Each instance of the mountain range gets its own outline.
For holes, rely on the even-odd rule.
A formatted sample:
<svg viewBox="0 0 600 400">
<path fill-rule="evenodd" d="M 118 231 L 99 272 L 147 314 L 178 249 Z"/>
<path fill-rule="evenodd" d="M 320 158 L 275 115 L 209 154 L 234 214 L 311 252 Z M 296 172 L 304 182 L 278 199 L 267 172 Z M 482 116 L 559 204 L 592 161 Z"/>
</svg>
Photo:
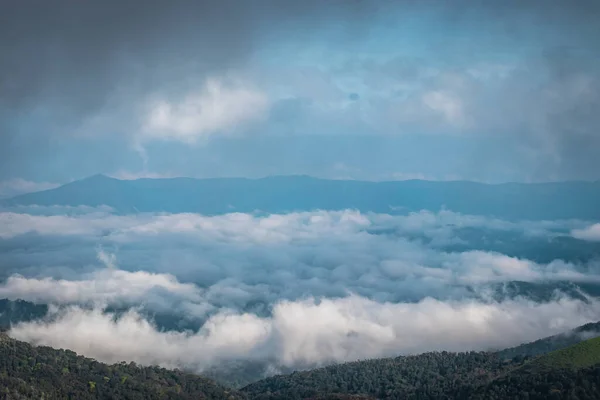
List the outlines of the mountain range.
<svg viewBox="0 0 600 400">
<path fill-rule="evenodd" d="M 600 219 L 600 182 L 511 183 L 501 184 L 490 184 L 462 181 L 430 181 L 416 180 L 380 182 L 348 180 L 329 180 L 303 176 L 277 176 L 258 179 L 230 178 L 199 179 L 183 178 L 122 180 L 102 175 L 96 175 L 89 178 L 69 183 L 57 188 L 18 196 L 0 201 L 3 206 L 25 205 L 98 206 L 108 206 L 120 213 L 150 212 L 218 214 L 233 212 L 250 212 L 281 213 L 294 211 L 355 209 L 363 212 L 396 213 L 424 210 L 438 211 L 445 208 L 460 213 L 491 216 L 507 219 Z"/>
</svg>

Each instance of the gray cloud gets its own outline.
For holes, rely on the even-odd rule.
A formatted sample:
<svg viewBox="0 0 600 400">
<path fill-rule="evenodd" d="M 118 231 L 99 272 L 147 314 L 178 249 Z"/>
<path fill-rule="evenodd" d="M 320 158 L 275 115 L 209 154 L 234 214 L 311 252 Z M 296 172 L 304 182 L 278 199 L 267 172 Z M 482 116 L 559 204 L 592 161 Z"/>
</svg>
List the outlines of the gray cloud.
<svg viewBox="0 0 600 400">
<path fill-rule="evenodd" d="M 328 17 L 352 21 L 353 30 L 361 25 L 358 17 L 370 8 L 357 1 L 337 1 L 325 3 L 310 0 L 305 2 L 260 0 L 251 4 L 243 1 L 179 0 L 164 2 L 134 0 L 81 2 L 66 0 L 50 2 L 38 0 L 11 1 L 4 3 L 0 23 L 0 115 L 44 120 L 44 132 L 37 133 L 35 140 L 21 134 L 21 128 L 7 123 L 0 125 L 0 148 L 20 147 L 46 140 L 51 136 L 82 131 L 87 133 L 100 131 L 104 134 L 121 134 L 135 127 L 130 119 L 146 96 L 157 92 L 168 99 L 181 97 L 190 87 L 201 86 L 205 79 L 216 73 L 220 75 L 230 70 L 239 71 L 264 42 L 277 43 L 279 30 L 299 28 L 299 32 L 308 32 L 326 25 Z M 5 168 L 14 154 L 3 150 L 1 168 Z"/>
<path fill-rule="evenodd" d="M 23 2 L 11 1 L 5 4 L 0 22 L 3 54 L 0 74 L 2 84 L 1 99 L 4 104 L 18 106 L 24 102 L 39 101 L 38 96 L 52 98 L 60 93 L 64 102 L 79 112 L 104 106 L 109 93 L 119 90 L 122 85 L 134 83 L 140 86 L 167 78 L 173 81 L 178 75 L 188 79 L 218 68 L 238 67 L 240 62 L 255 50 L 260 41 L 272 30 L 277 30 L 290 19 L 317 24 L 319 20 L 310 21 L 317 11 L 336 12 L 349 18 L 359 3 L 347 2 L 344 7 L 326 6 L 317 8 L 316 2 L 293 2 L 259 1 L 252 4 L 235 1 L 196 1 L 178 0 L 166 3 L 134 0 L 120 1 L 101 1 L 84 3 L 66 0 L 52 2 L 28 0 Z"/>
</svg>

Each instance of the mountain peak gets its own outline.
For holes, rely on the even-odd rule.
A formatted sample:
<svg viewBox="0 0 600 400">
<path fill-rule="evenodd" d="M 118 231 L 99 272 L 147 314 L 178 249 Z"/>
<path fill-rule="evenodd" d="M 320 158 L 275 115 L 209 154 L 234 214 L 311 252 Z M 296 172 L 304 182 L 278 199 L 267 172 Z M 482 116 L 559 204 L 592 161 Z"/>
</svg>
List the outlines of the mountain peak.
<svg viewBox="0 0 600 400">
<path fill-rule="evenodd" d="M 98 184 L 110 182 L 116 182 L 120 181 L 119 179 L 100 173 L 71 182 L 73 184 L 79 184 L 83 183 L 87 184 L 91 183 L 94 184 Z"/>
<path fill-rule="evenodd" d="M 101 180 L 114 179 L 116 178 L 112 178 L 104 174 L 100 173 L 99 173 L 83 179 L 81 179 L 85 181 L 92 180 Z"/>
</svg>

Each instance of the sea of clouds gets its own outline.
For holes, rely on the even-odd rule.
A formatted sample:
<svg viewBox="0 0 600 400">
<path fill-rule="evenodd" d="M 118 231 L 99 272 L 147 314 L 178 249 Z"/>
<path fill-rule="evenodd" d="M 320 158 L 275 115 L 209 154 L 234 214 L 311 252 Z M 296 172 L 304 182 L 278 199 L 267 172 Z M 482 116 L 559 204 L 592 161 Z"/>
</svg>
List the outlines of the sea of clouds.
<svg viewBox="0 0 600 400">
<path fill-rule="evenodd" d="M 600 284 L 600 264 L 594 259 L 564 259 L 542 262 L 492 250 L 504 233 L 523 241 L 554 246 L 555 241 L 571 241 L 582 247 L 598 246 L 598 224 L 588 221 L 508 221 L 443 211 L 396 215 L 361 213 L 352 210 L 302 212 L 278 215 L 229 214 L 216 216 L 147 213 L 117 216 L 110 208 L 68 207 L 18 207 L 0 210 L 0 261 L 1 271 L 0 298 L 21 299 L 53 305 L 47 319 L 14 325 L 9 334 L 21 340 L 73 350 L 106 362 L 133 361 L 140 363 L 202 370 L 228 360 L 268 360 L 286 367 L 322 365 L 326 363 L 438 350 L 482 350 L 508 347 L 600 320 L 600 301 L 585 292 L 576 297 L 557 290 L 543 301 L 523 293 L 498 298 L 497 291 L 510 282 L 525 282 L 536 286 L 560 282 Z M 170 329 L 156 325 L 150 312 L 169 315 L 177 320 L 197 323 L 198 330 Z M 479 243 L 489 243 L 489 247 L 468 243 L 474 231 Z"/>
</svg>

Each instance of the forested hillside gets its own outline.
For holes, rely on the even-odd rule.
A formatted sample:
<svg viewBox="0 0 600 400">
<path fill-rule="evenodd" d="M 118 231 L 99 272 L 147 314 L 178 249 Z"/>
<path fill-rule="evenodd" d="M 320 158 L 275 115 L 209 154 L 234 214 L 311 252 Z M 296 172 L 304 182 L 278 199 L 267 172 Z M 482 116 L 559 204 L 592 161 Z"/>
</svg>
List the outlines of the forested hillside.
<svg viewBox="0 0 600 400">
<path fill-rule="evenodd" d="M 72 351 L 33 346 L 10 338 L 5 334 L 0 333 L 0 399 L 226 399 L 230 400 L 241 399 L 273 400 L 278 399 L 347 400 L 388 399 L 557 399 L 584 400 L 600 398 L 600 338 L 591 339 L 537 358 L 518 356 L 508 360 L 495 353 L 476 352 L 462 353 L 436 352 L 412 356 L 354 362 L 264 379 L 238 391 L 226 388 L 208 379 L 174 370 L 169 370 L 157 367 L 141 367 L 131 363 L 108 365 L 77 355 Z"/>
<path fill-rule="evenodd" d="M 44 304 L 39 305 L 34 303 L 22 300 L 17 300 L 13 301 L 6 299 L 0 299 L 0 330 L 4 330 L 9 329 L 11 325 L 20 322 L 25 322 L 42 318 L 48 313 L 48 306 Z"/>
<path fill-rule="evenodd" d="M 487 384 L 482 386 L 465 388 L 456 398 L 487 399 L 553 399 L 590 400 L 600 398 L 600 338 L 593 338 L 563 349 L 552 352 L 537 358 Z"/>
<path fill-rule="evenodd" d="M 244 398 L 243 396 L 225 388 L 207 379 L 186 373 L 155 367 L 139 367 L 132 363 L 108 365 L 80 356 L 69 350 L 58 350 L 47 347 L 37 347 L 9 338 L 5 333 L 0 333 L 0 398 L 5 399 L 121 399 L 226 399 L 231 400 Z"/>
<path fill-rule="evenodd" d="M 502 350 L 497 352 L 500 357 L 506 359 L 510 359 L 514 357 L 527 356 L 536 356 L 545 354 L 550 352 L 568 347 L 587 339 L 600 336 L 600 322 L 596 322 L 583 325 L 571 331 L 537 340 L 533 342 L 523 344 L 515 347 Z"/>
<path fill-rule="evenodd" d="M 596 365 L 600 360 L 600 337 L 584 341 L 563 349 L 555 351 L 540 357 L 531 363 L 531 367 L 539 368 L 543 370 L 560 368 L 575 369 L 580 369 Z"/>
<path fill-rule="evenodd" d="M 384 399 L 432 399 L 445 398 L 465 386 L 477 386 L 482 385 L 521 364 L 504 361 L 494 354 L 481 352 L 457 353 L 437 352 L 413 356 L 371 360 L 343 364 L 310 371 L 300 372 L 289 375 L 272 377 L 247 386 L 242 390 L 253 398 L 262 399 L 302 399 L 314 397 L 326 393 L 364 394 Z"/>
<path fill-rule="evenodd" d="M 593 338 L 537 358 L 521 355 L 508 360 L 496 353 L 428 353 L 416 356 L 364 361 L 333 366 L 316 370 L 269 378 L 246 387 L 242 391 L 257 399 L 303 399 L 339 393 L 369 395 L 379 399 L 524 399 L 600 399 L 600 338 Z"/>
</svg>

